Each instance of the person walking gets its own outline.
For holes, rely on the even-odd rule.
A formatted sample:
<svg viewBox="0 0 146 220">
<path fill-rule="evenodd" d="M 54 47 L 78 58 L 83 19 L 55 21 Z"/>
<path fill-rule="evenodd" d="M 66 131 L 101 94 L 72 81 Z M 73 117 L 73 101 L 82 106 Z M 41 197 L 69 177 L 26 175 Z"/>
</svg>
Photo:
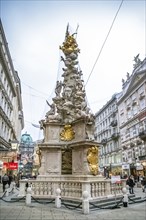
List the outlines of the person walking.
<svg viewBox="0 0 146 220">
<path fill-rule="evenodd" d="M 8 183 L 10 188 L 11 182 L 13 181 L 13 177 L 10 173 L 8 177 L 9 178 Z"/>
<path fill-rule="evenodd" d="M 143 177 L 142 181 L 141 179 L 142 191 L 145 192 L 146 188 L 146 177 Z"/>
<path fill-rule="evenodd" d="M 130 194 L 134 194 L 134 190 L 133 189 L 135 185 L 134 179 L 132 175 L 130 175 L 126 182 L 126 183 L 129 187 L 129 192 Z"/>
<path fill-rule="evenodd" d="M 9 178 L 6 173 L 2 178 L 3 190 L 4 193 L 5 191 L 5 187 L 7 183 L 8 185 L 9 179 Z"/>
</svg>

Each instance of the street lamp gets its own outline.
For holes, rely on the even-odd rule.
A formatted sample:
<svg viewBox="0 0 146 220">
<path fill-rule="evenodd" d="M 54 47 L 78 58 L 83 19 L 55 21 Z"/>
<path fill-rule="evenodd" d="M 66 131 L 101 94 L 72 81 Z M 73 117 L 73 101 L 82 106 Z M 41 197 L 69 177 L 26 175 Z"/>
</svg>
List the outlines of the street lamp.
<svg viewBox="0 0 146 220">
<path fill-rule="evenodd" d="M 19 143 L 16 139 L 15 141 L 11 141 L 11 150 L 17 151 L 19 146 Z"/>
</svg>

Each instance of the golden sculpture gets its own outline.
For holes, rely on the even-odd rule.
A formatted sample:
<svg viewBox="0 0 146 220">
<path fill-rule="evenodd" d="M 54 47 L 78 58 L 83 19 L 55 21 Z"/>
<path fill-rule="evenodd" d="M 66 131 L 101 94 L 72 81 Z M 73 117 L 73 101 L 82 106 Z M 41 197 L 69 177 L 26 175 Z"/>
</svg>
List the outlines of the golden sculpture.
<svg viewBox="0 0 146 220">
<path fill-rule="evenodd" d="M 91 173 L 94 175 L 97 175 L 98 171 L 98 147 L 96 146 L 92 146 L 92 147 L 88 149 L 87 154 L 87 159 Z"/>
<path fill-rule="evenodd" d="M 75 135 L 75 133 L 72 127 L 70 126 L 72 125 L 65 125 L 63 130 L 60 134 L 60 136 L 61 140 L 66 141 L 72 141 L 70 140 L 74 139 Z"/>
<path fill-rule="evenodd" d="M 60 48 L 65 54 L 69 54 L 73 52 L 80 52 L 80 51 L 78 47 L 78 43 L 77 45 L 76 41 L 74 37 L 74 34 L 70 35 L 67 31 L 66 38 L 65 43 L 64 41 L 62 46 L 60 46 Z"/>
<path fill-rule="evenodd" d="M 36 152 L 37 156 L 38 154 L 39 165 L 41 166 L 42 153 L 40 149 L 39 148 Z"/>
</svg>

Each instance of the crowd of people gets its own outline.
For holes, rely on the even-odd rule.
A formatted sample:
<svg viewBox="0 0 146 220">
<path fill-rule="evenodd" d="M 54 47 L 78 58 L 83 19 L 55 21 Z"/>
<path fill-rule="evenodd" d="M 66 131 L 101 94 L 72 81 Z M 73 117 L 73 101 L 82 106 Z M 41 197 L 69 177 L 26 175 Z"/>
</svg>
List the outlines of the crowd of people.
<svg viewBox="0 0 146 220">
<path fill-rule="evenodd" d="M 15 182 L 17 187 L 19 187 L 19 180 L 18 176 L 17 176 L 10 174 L 6 174 L 6 172 L 2 178 L 3 190 L 4 193 L 6 189 L 6 187 L 7 183 L 9 188 L 11 184 L 13 181 Z"/>
<path fill-rule="evenodd" d="M 126 176 L 125 177 L 124 179 L 126 179 L 126 184 L 129 189 L 129 193 L 132 194 L 134 194 L 134 187 L 138 181 L 141 184 L 142 192 L 146 192 L 146 176 L 138 176 L 138 177 L 136 180 L 133 175 L 128 176 L 130 177 Z M 6 172 L 2 178 L 3 190 L 4 193 L 5 191 L 7 183 L 9 188 L 11 184 L 11 182 L 15 181 L 13 182 L 15 182 L 17 187 L 19 187 L 19 179 L 21 179 L 21 177 L 9 174 L 6 174 Z"/>
<path fill-rule="evenodd" d="M 146 177 L 142 176 L 139 176 L 137 180 L 135 182 L 134 176 L 133 175 L 129 175 L 131 176 L 127 177 L 126 184 L 127 185 L 129 189 L 129 193 L 132 194 L 134 194 L 134 187 L 136 183 L 136 182 L 140 182 L 142 190 L 144 193 L 146 190 Z"/>
</svg>

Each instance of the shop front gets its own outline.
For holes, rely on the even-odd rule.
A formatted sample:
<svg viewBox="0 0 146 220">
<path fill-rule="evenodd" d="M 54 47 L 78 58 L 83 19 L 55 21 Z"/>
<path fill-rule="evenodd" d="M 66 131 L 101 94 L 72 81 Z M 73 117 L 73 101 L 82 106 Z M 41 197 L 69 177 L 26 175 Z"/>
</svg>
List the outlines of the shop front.
<svg viewBox="0 0 146 220">
<path fill-rule="evenodd" d="M 122 164 L 122 177 L 125 178 L 129 176 L 130 174 L 130 164 L 126 163 L 124 164 Z"/>
<path fill-rule="evenodd" d="M 139 161 L 143 168 L 142 172 L 142 176 L 146 176 L 146 155 L 142 156 L 139 156 Z"/>
<path fill-rule="evenodd" d="M 122 166 L 118 164 L 112 164 L 111 167 L 111 175 L 115 176 L 120 175 L 121 177 L 122 173 Z"/>
<path fill-rule="evenodd" d="M 18 162 L 3 162 L 3 169 L 4 173 L 10 174 L 13 175 L 11 174 L 17 175 L 18 166 Z"/>
</svg>

